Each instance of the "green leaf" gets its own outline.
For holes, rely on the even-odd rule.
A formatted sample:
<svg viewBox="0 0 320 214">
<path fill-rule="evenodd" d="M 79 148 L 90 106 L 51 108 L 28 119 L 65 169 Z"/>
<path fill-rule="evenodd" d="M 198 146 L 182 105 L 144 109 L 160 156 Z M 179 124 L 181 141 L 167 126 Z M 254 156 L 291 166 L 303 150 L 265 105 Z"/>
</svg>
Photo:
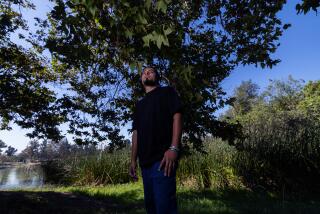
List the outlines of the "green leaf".
<svg viewBox="0 0 320 214">
<path fill-rule="evenodd" d="M 143 24 L 148 24 L 148 22 L 146 18 L 140 14 L 138 14 L 138 21 Z"/>
<path fill-rule="evenodd" d="M 95 16 L 97 9 L 96 7 L 90 7 L 88 8 L 90 12 L 93 16 Z"/>
<path fill-rule="evenodd" d="M 125 36 L 128 38 L 132 39 L 133 33 L 133 32 L 127 29 L 126 31 L 125 29 Z"/>
<path fill-rule="evenodd" d="M 132 62 L 129 64 L 129 66 L 132 73 L 134 71 L 136 67 L 136 63 Z"/>
<path fill-rule="evenodd" d="M 142 38 L 142 39 L 144 43 L 143 47 L 144 46 L 145 47 L 149 47 L 150 45 L 150 41 L 152 37 L 152 36 L 153 35 L 149 34 L 143 37 Z"/>
<path fill-rule="evenodd" d="M 100 31 L 101 29 L 102 31 L 103 27 L 100 23 L 98 18 L 96 18 L 94 19 L 97 26 Z"/>
<path fill-rule="evenodd" d="M 156 40 L 156 44 L 159 49 L 160 49 L 162 44 L 164 41 L 163 35 L 159 34 L 158 35 Z"/>
<path fill-rule="evenodd" d="M 150 9 L 151 5 L 151 0 L 146 0 L 145 3 L 145 7 L 148 9 Z"/>
<path fill-rule="evenodd" d="M 163 43 L 165 46 L 169 46 L 169 42 L 167 37 L 165 34 L 163 37 Z"/>
<path fill-rule="evenodd" d="M 159 10 L 162 11 L 164 13 L 166 13 L 167 9 L 167 5 L 165 1 L 163 0 L 159 0 L 157 3 L 157 7 L 156 5 L 158 12 Z"/>
<path fill-rule="evenodd" d="M 137 65 L 138 73 L 142 73 L 142 62 L 137 62 Z"/>
<path fill-rule="evenodd" d="M 130 6 L 129 2 L 125 2 L 122 4 L 126 7 L 130 7 Z"/>
<path fill-rule="evenodd" d="M 168 27 L 168 28 L 164 30 L 164 34 L 167 36 L 168 35 L 174 31 L 174 29 L 170 27 Z"/>
<path fill-rule="evenodd" d="M 184 68 L 182 72 L 183 72 L 183 76 L 185 81 L 186 81 L 188 85 L 191 85 L 191 80 L 193 79 L 192 72 L 192 66 L 189 66 L 188 64 L 188 66 Z"/>
</svg>

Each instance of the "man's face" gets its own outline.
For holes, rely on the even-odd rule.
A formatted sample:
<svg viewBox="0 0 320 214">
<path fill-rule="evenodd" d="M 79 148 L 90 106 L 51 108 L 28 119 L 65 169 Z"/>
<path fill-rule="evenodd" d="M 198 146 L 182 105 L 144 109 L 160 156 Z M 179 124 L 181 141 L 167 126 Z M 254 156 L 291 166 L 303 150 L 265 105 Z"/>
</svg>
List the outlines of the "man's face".
<svg viewBox="0 0 320 214">
<path fill-rule="evenodd" d="M 143 70 L 142 77 L 141 76 L 142 84 L 145 86 L 153 86 L 157 85 L 157 79 L 156 74 L 153 68 L 147 68 Z"/>
</svg>

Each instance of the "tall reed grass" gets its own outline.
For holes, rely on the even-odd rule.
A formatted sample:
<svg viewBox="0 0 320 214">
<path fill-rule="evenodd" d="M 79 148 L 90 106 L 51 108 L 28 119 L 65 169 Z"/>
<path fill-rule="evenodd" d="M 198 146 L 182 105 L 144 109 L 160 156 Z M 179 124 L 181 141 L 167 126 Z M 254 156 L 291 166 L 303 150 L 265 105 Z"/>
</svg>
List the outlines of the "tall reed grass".
<svg viewBox="0 0 320 214">
<path fill-rule="evenodd" d="M 76 185 L 101 185 L 112 184 L 129 183 L 131 180 L 128 174 L 128 170 L 130 162 L 130 147 L 125 148 L 125 149 L 111 153 L 103 151 L 94 154 L 83 156 L 77 156 L 70 158 L 56 161 L 49 164 L 47 162 L 44 167 L 46 174 L 47 182 L 64 184 L 65 183 Z M 204 149 L 205 153 L 201 153 L 193 150 L 190 155 L 182 157 L 179 163 L 177 174 L 178 185 L 196 188 L 206 188 L 217 187 L 221 188 L 228 187 L 233 187 L 241 185 L 241 181 L 239 177 L 235 175 L 233 165 L 234 156 L 236 152 L 234 148 L 230 146 L 225 142 L 219 139 L 207 139 L 204 144 Z M 137 171 L 140 177 L 140 170 Z"/>
<path fill-rule="evenodd" d="M 214 138 L 208 138 L 204 143 L 204 149 L 205 153 L 194 151 L 191 155 L 183 157 L 180 161 L 179 166 L 177 173 L 177 178 L 179 182 L 182 186 L 185 186 L 197 188 L 219 188 L 238 187 L 242 186 L 241 178 L 236 175 L 234 168 L 235 164 L 234 159 L 236 152 L 235 148 L 227 144 L 227 142 Z"/>
</svg>

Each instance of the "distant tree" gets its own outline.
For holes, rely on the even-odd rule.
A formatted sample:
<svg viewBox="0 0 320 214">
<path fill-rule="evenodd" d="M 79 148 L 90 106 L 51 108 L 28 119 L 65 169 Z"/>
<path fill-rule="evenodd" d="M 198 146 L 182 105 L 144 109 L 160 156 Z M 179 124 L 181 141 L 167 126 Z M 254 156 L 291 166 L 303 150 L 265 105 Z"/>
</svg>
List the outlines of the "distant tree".
<svg viewBox="0 0 320 214">
<path fill-rule="evenodd" d="M 58 158 L 60 154 L 59 153 L 59 146 L 60 146 L 58 142 L 51 140 L 49 140 L 45 139 L 40 145 L 40 149 L 39 156 L 43 159 L 51 159 Z"/>
<path fill-rule="evenodd" d="M 4 141 L 0 140 L 0 155 L 2 153 L 2 149 L 7 147 L 7 146 Z"/>
<path fill-rule="evenodd" d="M 10 157 L 14 155 L 17 151 L 17 149 L 11 146 L 9 146 L 5 152 L 7 155 L 8 156 Z"/>
<path fill-rule="evenodd" d="M 237 115 L 241 115 L 249 112 L 256 103 L 258 102 L 259 98 L 259 86 L 250 80 L 247 81 L 242 81 L 242 82 L 239 87 L 237 87 L 234 91 L 233 96 L 234 100 L 232 104 L 232 108 L 230 108 L 229 113 L 231 117 L 235 117 Z"/>
<path fill-rule="evenodd" d="M 290 75 L 286 81 L 280 80 L 270 80 L 270 82 L 268 86 L 261 96 L 262 96 L 266 103 L 273 105 L 274 108 L 280 110 L 292 110 L 296 108 L 298 104 L 302 99 L 302 92 L 304 81 L 302 80 L 297 80 L 295 79 L 291 76 Z"/>
<path fill-rule="evenodd" d="M 24 158 L 31 159 L 38 159 L 39 157 L 39 151 L 40 145 L 38 141 L 36 140 L 30 140 L 26 148 L 21 152 L 21 156 Z"/>
<path fill-rule="evenodd" d="M 71 155 L 75 155 L 82 152 L 83 148 L 90 147 L 91 149 L 91 145 L 83 146 L 85 145 L 72 145 L 68 142 L 67 138 L 64 138 L 57 142 L 52 140 L 43 140 L 41 144 L 39 144 L 39 157 L 42 159 L 48 160 L 58 158 L 65 158 L 71 156 Z"/>
<path fill-rule="evenodd" d="M 235 89 L 232 97 L 233 99 L 231 106 L 222 116 L 221 119 L 230 118 L 237 118 L 241 117 L 254 109 L 260 108 L 259 105 L 267 105 L 269 109 L 273 108 L 273 110 L 279 111 L 283 111 L 292 110 L 296 109 L 299 103 L 301 103 L 301 107 L 306 104 L 307 101 L 303 101 L 305 97 L 310 99 L 309 103 L 316 102 L 317 98 L 317 83 L 310 83 L 308 86 L 304 87 L 304 81 L 295 79 L 290 75 L 287 80 L 270 80 L 270 82 L 266 89 L 259 93 L 259 86 L 251 81 L 244 81 Z M 316 105 L 313 107 L 316 108 Z"/>
<path fill-rule="evenodd" d="M 320 80 L 316 81 L 311 81 L 307 83 L 304 87 L 302 92 L 303 94 L 303 100 L 299 103 L 298 108 L 302 110 L 308 114 L 312 114 L 315 115 L 320 121 Z"/>
<path fill-rule="evenodd" d="M 58 153 L 59 157 L 63 158 L 66 157 L 70 156 L 71 154 L 71 146 L 68 141 L 67 138 L 65 138 L 61 140 L 58 143 Z"/>
<path fill-rule="evenodd" d="M 47 148 L 48 144 L 48 140 L 44 139 L 46 140 L 43 140 L 39 147 L 39 153 L 40 153 L 39 155 L 41 159 L 48 159 L 48 153 Z"/>
</svg>

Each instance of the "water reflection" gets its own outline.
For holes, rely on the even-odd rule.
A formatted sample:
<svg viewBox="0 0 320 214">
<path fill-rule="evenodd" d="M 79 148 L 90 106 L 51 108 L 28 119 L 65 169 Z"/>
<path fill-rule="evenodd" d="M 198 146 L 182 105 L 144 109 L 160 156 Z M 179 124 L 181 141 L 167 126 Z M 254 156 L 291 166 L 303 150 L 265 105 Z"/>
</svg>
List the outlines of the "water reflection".
<svg viewBox="0 0 320 214">
<path fill-rule="evenodd" d="M 43 172 L 40 165 L 19 165 L 13 166 L 15 165 L 12 166 L 0 167 L 0 189 L 18 188 L 33 187 L 38 187 L 43 185 Z"/>
</svg>

